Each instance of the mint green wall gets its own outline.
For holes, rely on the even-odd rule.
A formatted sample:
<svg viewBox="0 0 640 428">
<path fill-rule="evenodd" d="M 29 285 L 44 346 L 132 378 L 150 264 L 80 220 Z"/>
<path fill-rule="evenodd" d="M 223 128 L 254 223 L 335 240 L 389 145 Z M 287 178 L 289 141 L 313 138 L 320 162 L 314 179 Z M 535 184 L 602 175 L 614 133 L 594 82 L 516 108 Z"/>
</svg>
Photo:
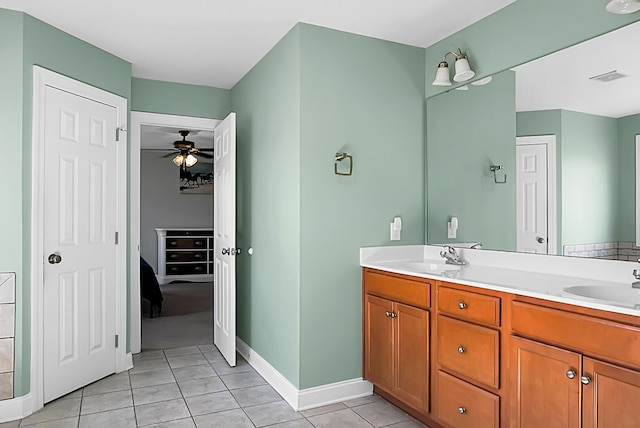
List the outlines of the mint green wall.
<svg viewBox="0 0 640 428">
<path fill-rule="evenodd" d="M 237 243 L 245 252 L 237 261 L 237 335 L 289 380 L 294 386 L 299 386 L 300 351 L 300 219 L 300 34 L 297 26 L 277 44 L 232 90 L 232 109 L 237 115 Z M 255 254 L 249 256 L 245 251 L 252 246 Z"/>
<path fill-rule="evenodd" d="M 301 35 L 301 63 L 300 216 L 301 224 L 300 273 L 300 389 L 362 377 L 361 277 L 359 263 L 359 248 L 363 246 L 424 244 L 424 50 L 310 25 L 299 24 Z M 333 168 L 335 152 L 347 151 L 354 159 L 353 177 L 334 176 Z M 402 241 L 389 242 L 389 224 L 397 214 L 403 219 Z"/>
<path fill-rule="evenodd" d="M 131 111 L 137 111 L 178 115 L 222 119 L 231 111 L 231 91 L 227 89 L 222 89 L 204 86 L 177 83 L 137 78 L 133 77 L 131 84 Z"/>
<path fill-rule="evenodd" d="M 30 391 L 30 269 L 31 247 L 30 243 L 31 203 L 31 139 L 33 99 L 33 73 L 32 68 L 34 64 L 117 94 L 129 99 L 131 69 L 130 64 L 23 13 L 0 9 L 0 66 L 2 70 L 0 106 L 0 120 L 6 125 L 2 128 L 5 135 L 2 141 L 22 162 L 5 165 L 0 173 L 5 182 L 19 182 L 20 186 L 3 186 L 1 195 L 16 201 L 15 208 L 3 214 L 2 221 L 9 226 L 2 232 L 1 271 L 15 271 L 17 275 L 15 396 L 22 396 Z"/>
<path fill-rule="evenodd" d="M 552 135 L 556 135 L 556 207 L 558 223 L 557 226 L 557 243 L 556 254 L 562 254 L 562 242 L 561 240 L 563 227 L 562 220 L 562 210 L 563 206 L 562 201 L 562 110 L 547 110 L 541 111 L 516 112 L 516 136 L 529 136 Z"/>
<path fill-rule="evenodd" d="M 631 242 L 635 241 L 635 237 L 636 229 L 635 225 L 636 221 L 635 203 L 636 199 L 636 184 L 635 161 L 636 157 L 635 146 L 635 139 L 636 135 L 640 134 L 640 114 L 618 118 L 618 139 L 619 161 L 619 189 L 618 193 L 619 203 L 618 240 Z"/>
<path fill-rule="evenodd" d="M 516 134 L 515 95 L 515 73 L 508 71 L 496 75 L 490 84 L 478 87 L 472 85 L 468 91 L 453 91 L 427 100 L 427 212 L 427 243 L 462 242 L 482 242 L 485 249 L 516 250 L 515 138 Z M 456 239 L 447 239 L 447 223 L 453 215 L 460 221 Z M 491 164 L 502 165 L 506 168 L 498 172 L 499 181 L 507 174 L 507 184 L 496 184 L 489 168 Z"/>
<path fill-rule="evenodd" d="M 0 201 L 11 201 L 11 208 L 0 209 L 0 243 L 0 272 L 16 272 L 16 294 L 15 357 L 16 361 L 15 370 L 15 395 L 20 396 L 29 391 L 29 338 L 28 333 L 29 325 L 28 296 L 24 290 L 30 283 L 23 278 L 27 268 L 23 262 L 24 254 L 28 254 L 23 245 L 23 234 L 29 223 L 28 212 L 24 206 L 25 191 L 19 184 L 27 176 L 23 172 L 23 165 L 19 161 L 5 163 L 0 170 Z M 23 30 L 24 22 L 22 13 L 0 9 L 0 84 L 0 125 L 3 135 L 0 139 L 0 150 L 4 153 L 11 153 L 12 159 L 21 160 L 25 154 L 22 142 L 23 115 L 22 117 L 23 99 L 22 89 L 23 85 Z"/>
<path fill-rule="evenodd" d="M 606 0 L 517 0 L 512 4 L 444 39 L 426 49 L 426 67 L 427 97 L 446 91 L 446 89 L 432 86 L 437 65 L 445 53 L 460 48 L 469 53 L 471 65 L 479 77 L 493 74 L 591 38 L 640 19 L 640 14 L 625 15 L 613 15 L 605 11 Z"/>
<path fill-rule="evenodd" d="M 618 200 L 618 146 L 617 119 L 570 111 L 562 110 L 562 195 L 562 219 L 563 229 L 561 241 L 563 245 L 588 243 L 609 242 L 617 240 Z"/>
</svg>

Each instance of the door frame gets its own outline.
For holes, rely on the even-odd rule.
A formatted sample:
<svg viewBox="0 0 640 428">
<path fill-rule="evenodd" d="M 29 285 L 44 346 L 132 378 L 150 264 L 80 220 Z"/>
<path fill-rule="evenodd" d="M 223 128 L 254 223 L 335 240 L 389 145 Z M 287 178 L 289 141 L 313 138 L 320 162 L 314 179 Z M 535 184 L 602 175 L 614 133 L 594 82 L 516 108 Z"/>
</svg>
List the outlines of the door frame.
<svg viewBox="0 0 640 428">
<path fill-rule="evenodd" d="M 130 198 L 130 221 L 129 262 L 130 266 L 129 281 L 130 287 L 129 291 L 130 309 L 129 317 L 130 321 L 130 349 L 133 354 L 141 352 L 141 305 L 140 282 L 140 201 L 141 197 L 140 190 L 140 162 L 141 140 L 141 129 L 142 125 L 180 127 L 197 130 L 213 130 L 221 121 L 217 119 L 132 111 L 131 116 L 129 176 L 130 180 L 129 194 Z"/>
<path fill-rule="evenodd" d="M 558 242 L 557 237 L 558 222 L 557 203 L 557 197 L 556 144 L 556 135 L 543 135 L 539 136 L 528 136 L 516 137 L 516 146 L 543 144 L 547 145 L 547 240 L 547 255 L 558 255 L 557 246 Z"/>
<path fill-rule="evenodd" d="M 31 357 L 31 379 L 30 384 L 33 401 L 32 412 L 42 408 L 44 404 L 44 264 L 45 257 L 44 246 L 44 193 L 45 189 L 44 170 L 45 95 L 47 86 L 114 107 L 117 112 L 118 131 L 121 137 L 116 150 L 116 229 L 119 233 L 119 240 L 122 244 L 116 246 L 115 286 L 116 290 L 116 333 L 119 338 L 119 345 L 116 349 L 115 372 L 120 372 L 132 366 L 131 355 L 126 352 L 127 333 L 126 290 L 127 279 L 126 272 L 127 237 L 126 164 L 127 143 L 126 138 L 127 114 L 127 99 L 43 68 L 38 66 L 33 66 L 33 93 L 31 187 Z"/>
</svg>

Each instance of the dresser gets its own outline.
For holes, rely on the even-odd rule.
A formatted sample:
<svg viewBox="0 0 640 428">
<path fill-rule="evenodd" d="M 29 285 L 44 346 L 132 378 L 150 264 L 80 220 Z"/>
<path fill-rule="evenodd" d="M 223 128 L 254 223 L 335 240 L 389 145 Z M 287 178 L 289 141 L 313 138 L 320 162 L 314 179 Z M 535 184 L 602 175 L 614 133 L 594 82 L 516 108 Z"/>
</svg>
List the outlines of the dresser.
<svg viewBox="0 0 640 428">
<path fill-rule="evenodd" d="M 166 284 L 173 281 L 191 281 L 202 282 L 213 281 L 214 266 L 213 261 L 213 228 L 156 228 L 158 243 L 158 268 L 157 279 L 160 284 Z"/>
</svg>

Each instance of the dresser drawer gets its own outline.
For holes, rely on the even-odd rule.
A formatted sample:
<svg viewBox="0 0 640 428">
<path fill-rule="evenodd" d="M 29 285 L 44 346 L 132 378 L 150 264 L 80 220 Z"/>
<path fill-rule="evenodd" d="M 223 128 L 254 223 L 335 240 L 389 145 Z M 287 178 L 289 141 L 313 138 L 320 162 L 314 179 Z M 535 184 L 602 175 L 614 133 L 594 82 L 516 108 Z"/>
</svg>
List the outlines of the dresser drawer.
<svg viewBox="0 0 640 428">
<path fill-rule="evenodd" d="M 425 308 L 430 308 L 430 303 L 431 283 L 421 279 L 412 280 L 394 276 L 382 274 L 365 269 L 364 274 L 365 293 L 387 298 L 399 302 L 414 306 Z"/>
<path fill-rule="evenodd" d="M 499 388 L 499 332 L 492 329 L 453 319 L 442 315 L 438 315 L 437 322 L 437 347 L 438 363 L 443 367 L 494 388 Z"/>
<path fill-rule="evenodd" d="M 167 262 L 166 271 L 166 275 L 174 275 L 197 274 L 207 274 L 207 263 L 180 264 L 174 265 Z"/>
<path fill-rule="evenodd" d="M 188 249 L 195 248 L 200 248 L 207 249 L 207 242 L 206 238 L 166 238 L 166 249 L 177 248 L 184 248 Z"/>
<path fill-rule="evenodd" d="M 167 251 L 166 258 L 167 262 L 180 262 L 203 261 L 207 261 L 207 255 L 206 251 L 195 252 L 193 251 Z"/>
<path fill-rule="evenodd" d="M 467 319 L 472 321 L 494 326 L 500 326 L 500 313 L 501 299 L 497 297 L 441 286 L 438 290 L 438 308 L 440 312 L 446 313 L 458 318 Z"/>
<path fill-rule="evenodd" d="M 599 318 L 515 301 L 512 305 L 512 330 L 519 335 L 556 345 L 592 356 L 640 368 L 640 328 L 633 326 Z"/>
<path fill-rule="evenodd" d="M 438 390 L 436 408 L 438 420 L 453 428 L 497 428 L 499 424 L 499 397 L 441 371 L 437 373 Z"/>
</svg>

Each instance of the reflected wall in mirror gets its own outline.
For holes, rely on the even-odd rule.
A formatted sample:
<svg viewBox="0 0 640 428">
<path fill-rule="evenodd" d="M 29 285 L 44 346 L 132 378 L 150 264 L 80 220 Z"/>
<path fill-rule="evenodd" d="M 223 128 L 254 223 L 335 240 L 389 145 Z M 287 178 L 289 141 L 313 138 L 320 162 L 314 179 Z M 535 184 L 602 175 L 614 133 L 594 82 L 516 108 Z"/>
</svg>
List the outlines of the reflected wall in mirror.
<svg viewBox="0 0 640 428">
<path fill-rule="evenodd" d="M 485 249 L 520 251 L 627 260 L 636 260 L 640 255 L 640 248 L 635 247 L 636 214 L 635 209 L 635 137 L 640 131 L 640 56 L 632 54 L 640 37 L 640 23 L 635 23 L 618 30 L 495 75 L 489 85 L 469 87 L 466 91 L 455 90 L 429 98 L 426 103 L 427 125 L 427 243 L 434 244 L 465 242 L 482 242 Z M 447 238 L 447 223 L 453 215 L 459 219 L 456 239 Z M 542 144 L 540 136 L 554 136 L 555 162 L 544 159 L 553 159 L 552 146 Z M 504 166 L 497 174 L 507 182 L 499 185 L 490 169 L 492 165 Z"/>
</svg>

